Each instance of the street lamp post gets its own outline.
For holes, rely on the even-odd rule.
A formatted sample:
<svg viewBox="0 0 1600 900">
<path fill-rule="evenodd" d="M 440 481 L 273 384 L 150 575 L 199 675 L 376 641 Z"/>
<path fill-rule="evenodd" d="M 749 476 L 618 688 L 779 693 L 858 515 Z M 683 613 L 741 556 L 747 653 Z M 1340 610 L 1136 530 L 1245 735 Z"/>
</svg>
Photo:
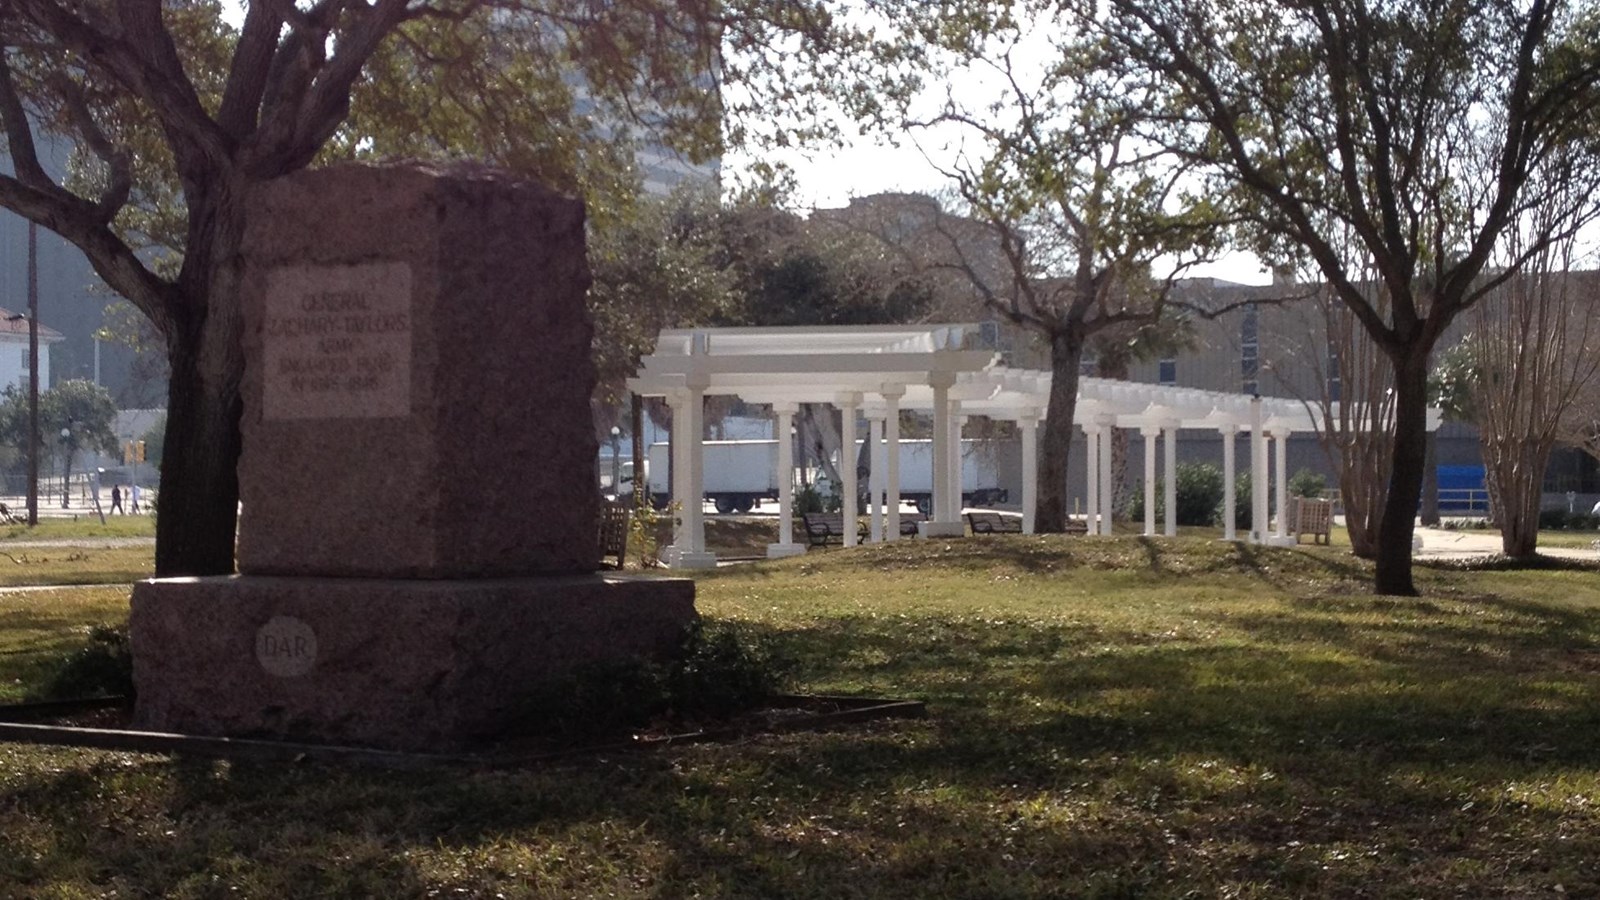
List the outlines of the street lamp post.
<svg viewBox="0 0 1600 900">
<path fill-rule="evenodd" d="M 40 428 L 39 421 L 38 309 L 37 224 L 31 221 L 28 225 L 27 263 L 28 299 L 29 355 L 29 439 L 27 500 L 26 505 L 28 526 L 37 526 L 39 500 L 38 493 Z"/>
<path fill-rule="evenodd" d="M 28 406 L 29 410 L 28 475 L 26 494 L 27 524 L 35 527 L 38 522 L 38 454 L 41 437 L 39 425 L 38 318 L 37 234 L 37 224 L 30 221 L 28 227 L 26 270 L 28 311 L 22 314 L 16 314 L 5 317 L 6 321 L 27 320 L 29 341 L 28 360 Z"/>
<path fill-rule="evenodd" d="M 619 441 L 621 430 L 619 426 L 613 425 L 610 430 L 611 444 L 611 485 L 613 497 L 621 497 L 620 474 Z"/>
<path fill-rule="evenodd" d="M 70 494 L 69 480 L 72 460 L 74 453 L 71 441 L 71 427 L 62 427 L 60 434 L 65 455 L 62 477 L 62 509 L 70 508 L 69 500 Z"/>
</svg>

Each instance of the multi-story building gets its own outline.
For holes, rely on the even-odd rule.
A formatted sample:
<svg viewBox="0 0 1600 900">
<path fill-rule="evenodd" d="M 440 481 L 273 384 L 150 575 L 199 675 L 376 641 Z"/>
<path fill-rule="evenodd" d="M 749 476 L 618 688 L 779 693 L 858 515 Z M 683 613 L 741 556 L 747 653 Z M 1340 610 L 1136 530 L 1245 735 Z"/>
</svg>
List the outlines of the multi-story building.
<svg viewBox="0 0 1600 900">
<path fill-rule="evenodd" d="M 1387 363 L 1377 355 L 1343 305 L 1316 286 L 1281 279 L 1270 285 L 1246 285 L 1210 277 L 1181 281 L 1173 313 L 1185 317 L 1185 349 L 1131 364 L 1127 377 L 1134 381 L 1294 399 L 1319 407 L 1326 403 L 1359 403 L 1369 389 L 1383 390 Z M 983 281 L 992 293 L 1003 293 L 1012 271 L 995 230 L 982 223 L 943 211 L 936 199 L 920 194 L 880 194 L 852 200 L 846 208 L 817 210 L 814 216 L 842 227 L 856 229 L 898 249 L 940 276 L 940 292 L 929 321 L 991 322 L 996 346 L 1013 366 L 1048 368 L 1048 357 L 1034 334 L 1012 325 L 984 302 Z M 1592 458 L 1578 451 L 1562 449 L 1552 458 L 1545 489 L 1559 496 L 1575 490 L 1585 510 L 1600 496 L 1600 471 Z M 1476 428 L 1448 421 L 1436 432 L 1435 449 L 1439 470 L 1471 481 L 1482 465 Z M 1316 434 L 1304 434 L 1289 441 L 1289 470 L 1310 469 L 1335 482 L 1333 467 Z M 1197 434 L 1180 446 L 1180 455 L 1187 460 L 1221 462 L 1214 434 Z M 1464 316 L 1441 343 L 1440 351 L 1457 342 L 1470 325 Z M 1136 440 L 1129 448 L 1128 472 L 1141 471 L 1141 450 Z M 1083 374 L 1102 374 L 1092 354 L 1084 362 Z"/>
<path fill-rule="evenodd" d="M 96 340 L 96 334 L 104 325 L 105 309 L 118 299 L 103 287 L 83 253 L 74 245 L 45 228 L 37 228 L 37 287 L 40 320 L 54 324 L 53 341 L 51 375 L 41 374 L 41 387 L 49 388 L 54 380 L 89 379 L 104 385 L 121 404 L 145 403 L 147 393 L 165 394 L 160 385 L 143 384 L 135 375 L 135 353 L 123 343 Z M 13 309 L 26 309 L 28 288 L 28 222 L 8 210 L 0 209 L 0 305 Z M 41 162 L 52 177 L 59 177 L 67 168 L 71 145 L 41 132 L 38 136 Z"/>
<path fill-rule="evenodd" d="M 29 323 L 24 315 L 0 307 L 0 390 L 12 388 L 24 393 L 28 392 L 30 383 L 29 346 Z M 38 340 L 41 350 L 38 366 L 40 385 L 47 388 L 51 383 L 51 367 L 52 347 L 66 340 L 61 333 L 41 323 L 38 330 Z"/>
</svg>

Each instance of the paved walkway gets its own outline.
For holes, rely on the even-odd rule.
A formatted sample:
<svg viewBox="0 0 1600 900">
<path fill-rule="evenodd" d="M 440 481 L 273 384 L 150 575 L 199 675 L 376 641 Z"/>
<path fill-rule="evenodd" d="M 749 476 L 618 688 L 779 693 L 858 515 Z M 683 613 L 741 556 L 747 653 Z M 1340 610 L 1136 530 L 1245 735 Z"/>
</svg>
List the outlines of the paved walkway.
<svg viewBox="0 0 1600 900">
<path fill-rule="evenodd" d="M 1415 533 L 1423 539 L 1422 549 L 1414 555 L 1418 558 L 1447 559 L 1467 559 L 1495 555 L 1502 552 L 1502 541 L 1498 532 L 1490 530 L 1455 530 L 1419 527 Z M 1592 545 L 1588 547 L 1548 547 L 1540 545 L 1538 553 L 1545 556 L 1583 560 L 1600 560 L 1600 549 Z"/>
<path fill-rule="evenodd" d="M 112 548 L 149 546 L 154 547 L 155 537 L 86 537 L 84 538 L 62 538 L 31 540 L 8 540 L 0 541 L 0 550 L 11 548 L 29 549 L 34 548 Z"/>
</svg>

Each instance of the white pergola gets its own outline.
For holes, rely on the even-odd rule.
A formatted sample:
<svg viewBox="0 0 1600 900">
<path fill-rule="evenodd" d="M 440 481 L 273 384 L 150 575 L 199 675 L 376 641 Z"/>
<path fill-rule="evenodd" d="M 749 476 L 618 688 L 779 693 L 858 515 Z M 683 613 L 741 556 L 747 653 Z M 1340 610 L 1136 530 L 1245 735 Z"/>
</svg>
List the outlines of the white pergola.
<svg viewBox="0 0 1600 900">
<path fill-rule="evenodd" d="M 807 548 L 792 535 L 792 418 L 801 403 L 830 403 L 841 410 L 846 447 L 853 443 L 859 415 L 867 417 L 871 453 L 869 542 L 899 539 L 899 452 L 899 410 L 910 409 L 933 413 L 933 516 L 918 527 L 925 536 L 961 536 L 961 429 L 970 414 L 1016 422 L 1021 435 L 1023 531 L 1032 534 L 1036 504 L 1038 426 L 1047 413 L 1051 373 L 1004 367 L 994 351 L 961 349 L 980 326 L 963 324 L 930 326 L 863 326 L 665 330 L 628 387 L 638 395 L 664 397 L 672 409 L 672 499 L 681 511 L 672 545 L 662 555 L 668 567 L 687 568 L 715 566 L 716 557 L 705 549 L 703 511 L 703 403 L 705 395 L 734 395 L 750 403 L 771 405 L 776 418 L 780 537 L 767 551 L 770 558 L 800 554 Z M 1287 442 L 1292 433 L 1318 429 L 1320 412 L 1299 401 L 1085 377 L 1080 381 L 1075 422 L 1085 432 L 1087 451 L 1087 522 L 1090 534 L 1111 534 L 1112 437 L 1116 428 L 1137 429 L 1144 440 L 1145 535 L 1155 536 L 1156 441 L 1163 439 L 1165 536 L 1176 535 L 1176 439 L 1180 429 L 1214 429 L 1222 442 L 1225 476 L 1224 540 L 1235 540 L 1235 436 L 1250 434 L 1253 542 L 1291 543 L 1286 515 L 1277 516 L 1276 533 L 1267 533 L 1269 479 L 1274 486 L 1278 510 L 1287 509 Z M 844 497 L 858 496 L 854 464 L 840 466 Z M 855 529 L 845 528 L 844 545 L 856 543 Z M 1429 430 L 1438 427 L 1437 411 L 1430 411 Z"/>
</svg>

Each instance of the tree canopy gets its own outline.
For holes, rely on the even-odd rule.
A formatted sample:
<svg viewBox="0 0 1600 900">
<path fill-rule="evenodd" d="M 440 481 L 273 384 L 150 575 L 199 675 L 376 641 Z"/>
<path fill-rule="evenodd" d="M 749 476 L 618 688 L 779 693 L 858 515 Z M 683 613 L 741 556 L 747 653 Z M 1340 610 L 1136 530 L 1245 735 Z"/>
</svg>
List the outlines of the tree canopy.
<svg viewBox="0 0 1600 900">
<path fill-rule="evenodd" d="M 73 460 L 82 451 L 116 454 L 120 448 L 114 430 L 116 407 L 110 394 L 104 387 L 84 378 L 61 381 L 39 395 L 39 421 L 38 448 L 41 453 L 51 452 L 59 455 L 65 467 L 65 474 L 70 477 Z M 10 385 L 0 396 L 0 443 L 24 454 L 28 445 L 31 425 L 28 410 L 29 395 Z"/>
<path fill-rule="evenodd" d="M 933 266 L 961 274 L 992 314 L 1037 336 L 1048 350 L 1052 380 L 1041 450 L 1036 528 L 1047 533 L 1065 530 L 1069 509 L 1066 482 L 1079 379 L 1086 348 L 1098 335 L 1152 333 L 1169 303 L 1179 276 L 1215 253 L 1222 225 L 1215 202 L 1185 188 L 1185 163 L 1142 134 L 1157 90 L 1145 76 L 1105 66 L 1087 29 L 1069 12 L 1058 12 L 1043 4 L 998 5 L 984 15 L 942 9 L 919 20 L 918 34 L 931 45 L 930 58 L 944 61 L 951 73 L 938 105 L 928 111 L 908 103 L 901 115 L 914 140 L 953 140 L 958 148 L 953 161 L 941 166 L 959 203 L 958 215 L 942 219 L 944 240 L 929 260 Z"/>
<path fill-rule="evenodd" d="M 1600 14 L 1590 5 L 1547 0 L 1519 3 L 1502 0 L 1315 0 L 1289 5 L 1263 0 L 1111 0 L 1103 15 L 1087 18 L 1121 68 L 1146 75 L 1164 90 L 1150 138 L 1211 179 L 1212 191 L 1235 193 L 1248 215 L 1241 233 L 1268 261 L 1296 266 L 1324 280 L 1381 350 L 1394 373 L 1395 401 L 1392 466 L 1380 532 L 1376 587 L 1380 593 L 1412 594 L 1410 543 L 1425 464 L 1426 400 L 1430 355 L 1447 327 L 1466 309 L 1513 274 L 1525 259 L 1595 219 L 1600 170 L 1594 157 L 1595 111 L 1600 99 Z M 1540 208 L 1540 229 L 1524 236 L 1504 266 L 1488 267 L 1520 212 Z"/>
<path fill-rule="evenodd" d="M 801 120 L 811 101 L 797 90 L 809 81 L 846 77 L 875 57 L 871 34 L 841 26 L 818 0 L 625 0 L 587 5 L 554 0 L 320 0 L 312 3 L 250 1 L 237 28 L 226 22 L 220 2 L 13 0 L 0 20 L 0 117 L 13 170 L 0 176 L 0 205 L 51 229 L 81 248 L 100 277 L 144 314 L 163 338 L 171 371 L 156 573 L 211 574 L 232 571 L 242 364 L 238 277 L 246 198 L 258 184 L 329 159 L 397 151 L 443 159 L 472 154 L 570 186 L 621 167 L 588 164 L 594 148 L 646 130 L 695 157 L 720 151 L 722 115 L 755 107 Z M 66 136 L 79 150 L 73 178 L 57 180 L 40 164 L 39 141 L 45 135 Z"/>
</svg>

